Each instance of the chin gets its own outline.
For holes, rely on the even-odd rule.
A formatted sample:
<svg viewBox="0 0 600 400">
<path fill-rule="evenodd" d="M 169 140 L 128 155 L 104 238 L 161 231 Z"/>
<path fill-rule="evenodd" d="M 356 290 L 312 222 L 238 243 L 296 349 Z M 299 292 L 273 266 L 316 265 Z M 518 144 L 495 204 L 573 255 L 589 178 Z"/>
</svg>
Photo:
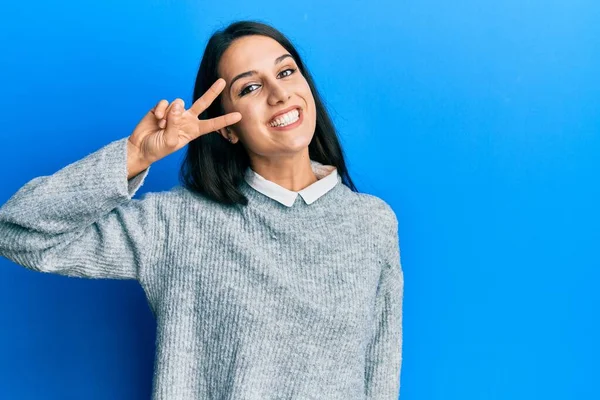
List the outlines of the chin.
<svg viewBox="0 0 600 400">
<path fill-rule="evenodd" d="M 295 137 L 291 138 L 291 147 L 292 147 L 297 151 L 307 148 L 312 140 L 313 136 L 312 134 L 302 134 Z"/>
</svg>

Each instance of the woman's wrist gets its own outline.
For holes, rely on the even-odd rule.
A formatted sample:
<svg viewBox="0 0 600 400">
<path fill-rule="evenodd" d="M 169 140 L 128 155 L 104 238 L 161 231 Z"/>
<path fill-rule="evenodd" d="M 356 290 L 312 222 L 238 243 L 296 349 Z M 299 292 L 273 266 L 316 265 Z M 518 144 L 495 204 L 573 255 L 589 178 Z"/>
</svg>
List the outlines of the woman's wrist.
<svg viewBox="0 0 600 400">
<path fill-rule="evenodd" d="M 143 171 L 149 167 L 150 165 L 141 155 L 140 149 L 136 146 L 128 139 L 127 142 L 127 169 L 128 175 L 127 179 L 129 180 L 136 176 Z"/>
</svg>

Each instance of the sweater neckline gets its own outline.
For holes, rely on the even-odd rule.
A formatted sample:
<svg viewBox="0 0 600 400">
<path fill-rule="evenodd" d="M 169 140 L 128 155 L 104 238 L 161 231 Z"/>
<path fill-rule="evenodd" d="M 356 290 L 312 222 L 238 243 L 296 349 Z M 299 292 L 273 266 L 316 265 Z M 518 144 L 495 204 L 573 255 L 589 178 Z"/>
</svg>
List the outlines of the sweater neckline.
<svg viewBox="0 0 600 400">
<path fill-rule="evenodd" d="M 256 190 L 243 179 L 238 189 L 248 198 L 248 205 L 243 207 L 250 207 L 264 213 L 279 215 L 283 217 L 302 218 L 313 218 L 322 216 L 342 206 L 341 202 L 344 198 L 345 193 L 348 188 L 342 183 L 341 179 L 338 175 L 336 184 L 328 191 L 311 204 L 307 204 L 301 196 L 297 196 L 293 204 L 289 207 Z"/>
</svg>

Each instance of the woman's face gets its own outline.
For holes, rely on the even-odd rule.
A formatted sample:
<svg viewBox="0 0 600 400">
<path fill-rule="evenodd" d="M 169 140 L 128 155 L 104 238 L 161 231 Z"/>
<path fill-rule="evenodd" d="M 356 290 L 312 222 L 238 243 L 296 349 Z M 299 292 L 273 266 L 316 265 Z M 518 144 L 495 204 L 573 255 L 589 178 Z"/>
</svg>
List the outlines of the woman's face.
<svg viewBox="0 0 600 400">
<path fill-rule="evenodd" d="M 276 41 L 268 37 L 256 35 L 236 39 L 222 56 L 218 69 L 219 76 L 225 79 L 227 83 L 220 95 L 222 104 L 226 113 L 236 111 L 242 113 L 242 119 L 229 127 L 233 143 L 241 141 L 251 157 L 285 157 L 303 152 L 308 156 L 308 146 L 314 134 L 316 123 L 316 113 L 314 99 L 308 84 L 291 55 Z M 273 127 L 273 116 L 291 107 L 299 109 L 299 121 L 287 127 Z M 228 132 L 223 128 L 220 132 L 226 138 Z M 296 117 L 292 113 L 291 121 Z"/>
</svg>

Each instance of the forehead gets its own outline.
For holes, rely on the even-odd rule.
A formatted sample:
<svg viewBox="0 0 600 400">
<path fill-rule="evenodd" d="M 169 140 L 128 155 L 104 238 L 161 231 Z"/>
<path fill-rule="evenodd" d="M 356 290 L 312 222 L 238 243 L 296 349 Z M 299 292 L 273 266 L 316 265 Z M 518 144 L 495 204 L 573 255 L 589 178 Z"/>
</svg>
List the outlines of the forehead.
<svg viewBox="0 0 600 400">
<path fill-rule="evenodd" d="M 224 53 L 219 63 L 219 75 L 227 80 L 240 73 L 250 70 L 259 70 L 265 68 L 272 69 L 274 60 L 281 55 L 288 51 L 275 40 L 268 37 L 256 35 L 252 35 L 236 39 Z"/>
</svg>

